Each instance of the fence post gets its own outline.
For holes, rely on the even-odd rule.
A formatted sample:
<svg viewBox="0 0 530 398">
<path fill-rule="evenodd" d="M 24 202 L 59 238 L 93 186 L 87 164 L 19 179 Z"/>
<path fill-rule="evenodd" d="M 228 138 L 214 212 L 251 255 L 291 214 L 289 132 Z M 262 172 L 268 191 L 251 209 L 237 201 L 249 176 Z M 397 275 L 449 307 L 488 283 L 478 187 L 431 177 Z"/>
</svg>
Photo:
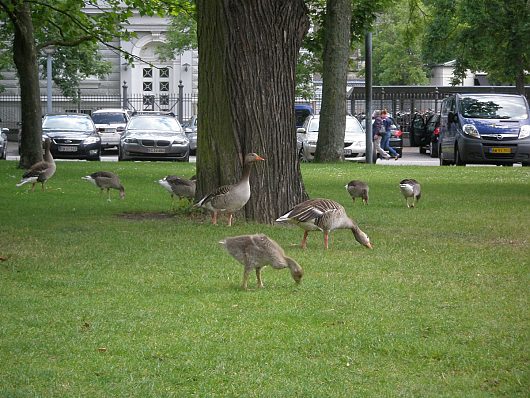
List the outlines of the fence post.
<svg viewBox="0 0 530 398">
<path fill-rule="evenodd" d="M 124 109 L 128 109 L 128 87 L 126 81 L 123 81 L 122 90 L 122 108 Z"/>
<path fill-rule="evenodd" d="M 178 93 L 178 119 L 181 124 L 182 124 L 183 120 L 183 85 L 182 80 L 179 80 L 179 83 L 178 88 L 179 88 Z"/>
</svg>

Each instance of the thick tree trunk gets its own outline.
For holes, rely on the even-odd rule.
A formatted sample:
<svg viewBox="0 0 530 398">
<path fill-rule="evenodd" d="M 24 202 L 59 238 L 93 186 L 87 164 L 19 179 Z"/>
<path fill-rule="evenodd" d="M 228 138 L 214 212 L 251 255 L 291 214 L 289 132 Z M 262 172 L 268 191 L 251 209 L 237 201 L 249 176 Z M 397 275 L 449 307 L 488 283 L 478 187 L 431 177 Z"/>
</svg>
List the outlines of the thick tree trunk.
<svg viewBox="0 0 530 398">
<path fill-rule="evenodd" d="M 198 108 L 201 120 L 200 137 L 198 145 L 198 197 L 220 185 L 234 183 L 240 179 L 242 168 L 242 159 L 246 153 L 256 152 L 267 160 L 256 164 L 251 175 L 251 198 L 245 207 L 245 214 L 247 218 L 264 223 L 272 223 L 278 216 L 307 197 L 305 193 L 296 152 L 296 135 L 294 129 L 295 70 L 298 51 L 308 27 L 308 18 L 303 0 L 237 0 L 212 1 L 198 0 L 199 87 L 200 93 Z"/>
<path fill-rule="evenodd" d="M 343 152 L 346 111 L 346 91 L 348 64 L 350 53 L 350 29 L 352 10 L 352 0 L 328 0 L 324 25 L 325 34 L 324 39 L 323 62 L 323 80 L 322 103 L 320 115 L 319 134 L 315 156 L 315 162 L 331 162 L 344 160 Z"/>
<path fill-rule="evenodd" d="M 21 119 L 22 124 L 21 147 L 21 154 L 19 166 L 23 168 L 28 168 L 35 163 L 42 160 L 42 144 L 41 140 L 42 134 L 42 118 L 37 58 L 37 52 L 34 41 L 33 26 L 31 15 L 31 11 L 27 2 L 19 2 L 13 12 L 14 18 L 13 22 L 14 28 L 13 59 L 19 76 L 21 101 Z"/>
</svg>

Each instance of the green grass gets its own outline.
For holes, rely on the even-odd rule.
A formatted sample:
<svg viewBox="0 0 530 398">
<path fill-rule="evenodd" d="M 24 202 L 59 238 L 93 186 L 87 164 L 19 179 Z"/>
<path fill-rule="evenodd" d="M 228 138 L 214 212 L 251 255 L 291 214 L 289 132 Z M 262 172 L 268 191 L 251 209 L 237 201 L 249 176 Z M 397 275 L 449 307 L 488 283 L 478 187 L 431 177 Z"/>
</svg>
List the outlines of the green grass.
<svg viewBox="0 0 530 398">
<path fill-rule="evenodd" d="M 341 202 L 375 244 L 371 252 L 355 242 L 350 231 L 335 231 L 330 251 L 324 251 L 322 233 L 310 233 L 307 250 L 298 248 L 303 232 L 295 227 L 259 225 L 236 219 L 233 227 L 209 225 L 209 216 L 180 210 L 167 218 L 130 219 L 119 216 L 125 213 L 171 213 L 169 195 L 153 181 L 171 173 L 192 176 L 194 164 L 60 162 L 47 192 L 28 193 L 27 186 L 15 188 L 22 173 L 13 161 L 1 161 L 0 166 L 0 255 L 9 259 L 0 263 L 0 397 L 400 397 L 527 397 L 530 393 L 529 360 L 529 234 L 530 176 L 527 168 L 476 167 L 386 167 L 354 164 L 302 165 L 305 186 L 311 197 L 328 197 Z M 295 285 L 288 271 L 264 270 L 265 289 L 257 290 L 252 276 L 249 291 L 240 291 L 242 268 L 216 243 L 226 236 L 262 232 L 279 242 L 305 269 L 303 284 Z M 95 187 L 79 178 L 102 167 L 119 173 L 126 188 L 127 199 L 108 202 Z M 397 186 L 401 178 L 415 178 L 422 183 L 423 196 L 416 209 L 407 209 Z M 352 203 L 343 186 L 352 179 L 364 179 L 370 184 L 370 204 Z"/>
</svg>

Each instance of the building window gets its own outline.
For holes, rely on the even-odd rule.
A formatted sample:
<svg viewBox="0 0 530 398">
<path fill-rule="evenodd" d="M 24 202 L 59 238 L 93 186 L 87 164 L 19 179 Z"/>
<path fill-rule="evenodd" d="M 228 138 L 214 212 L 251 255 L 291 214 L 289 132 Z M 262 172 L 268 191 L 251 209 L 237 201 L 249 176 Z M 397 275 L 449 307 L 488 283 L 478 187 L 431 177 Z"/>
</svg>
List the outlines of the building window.
<svg viewBox="0 0 530 398">
<path fill-rule="evenodd" d="M 152 82 L 143 82 L 143 91 L 152 91 Z"/>
<path fill-rule="evenodd" d="M 143 77 L 146 78 L 151 78 L 153 77 L 152 68 L 143 68 Z"/>
<path fill-rule="evenodd" d="M 165 67 L 164 68 L 160 68 L 159 74 L 160 78 L 169 78 L 169 68 Z"/>
<path fill-rule="evenodd" d="M 169 82 L 160 82 L 159 87 L 161 92 L 165 92 L 169 91 Z"/>
</svg>

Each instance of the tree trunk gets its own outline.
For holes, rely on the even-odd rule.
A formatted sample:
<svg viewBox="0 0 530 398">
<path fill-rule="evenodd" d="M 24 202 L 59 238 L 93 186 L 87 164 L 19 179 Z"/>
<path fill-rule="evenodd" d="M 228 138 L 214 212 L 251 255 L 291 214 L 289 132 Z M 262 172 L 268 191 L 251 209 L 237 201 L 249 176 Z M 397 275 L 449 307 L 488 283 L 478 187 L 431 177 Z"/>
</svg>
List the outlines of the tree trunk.
<svg viewBox="0 0 530 398">
<path fill-rule="evenodd" d="M 315 162 L 331 162 L 345 160 L 343 154 L 346 117 L 346 93 L 348 64 L 350 53 L 350 29 L 352 10 L 352 0 L 327 0 L 326 13 L 324 24 L 323 74 L 322 101 L 320 116 L 319 133 L 315 156 Z"/>
<path fill-rule="evenodd" d="M 200 94 L 198 108 L 201 120 L 197 154 L 198 188 L 198 197 L 206 194 L 220 185 L 236 183 L 241 177 L 243 159 L 246 153 L 256 152 L 267 160 L 256 164 L 251 174 L 251 198 L 243 210 L 247 218 L 261 223 L 271 223 L 280 215 L 307 197 L 304 188 L 297 158 L 294 109 L 295 89 L 295 73 L 298 51 L 309 24 L 307 13 L 303 0 L 235 0 L 213 1 L 199 0 L 197 4 L 199 61 L 199 88 Z"/>
<path fill-rule="evenodd" d="M 43 158 L 42 151 L 42 114 L 40 100 L 40 93 L 37 58 L 37 51 L 35 45 L 32 19 L 29 3 L 21 1 L 17 3 L 13 12 L 13 16 L 12 20 L 14 28 L 13 58 L 19 78 L 20 85 L 22 130 L 21 139 L 21 153 L 19 167 L 28 168 Z"/>
</svg>

